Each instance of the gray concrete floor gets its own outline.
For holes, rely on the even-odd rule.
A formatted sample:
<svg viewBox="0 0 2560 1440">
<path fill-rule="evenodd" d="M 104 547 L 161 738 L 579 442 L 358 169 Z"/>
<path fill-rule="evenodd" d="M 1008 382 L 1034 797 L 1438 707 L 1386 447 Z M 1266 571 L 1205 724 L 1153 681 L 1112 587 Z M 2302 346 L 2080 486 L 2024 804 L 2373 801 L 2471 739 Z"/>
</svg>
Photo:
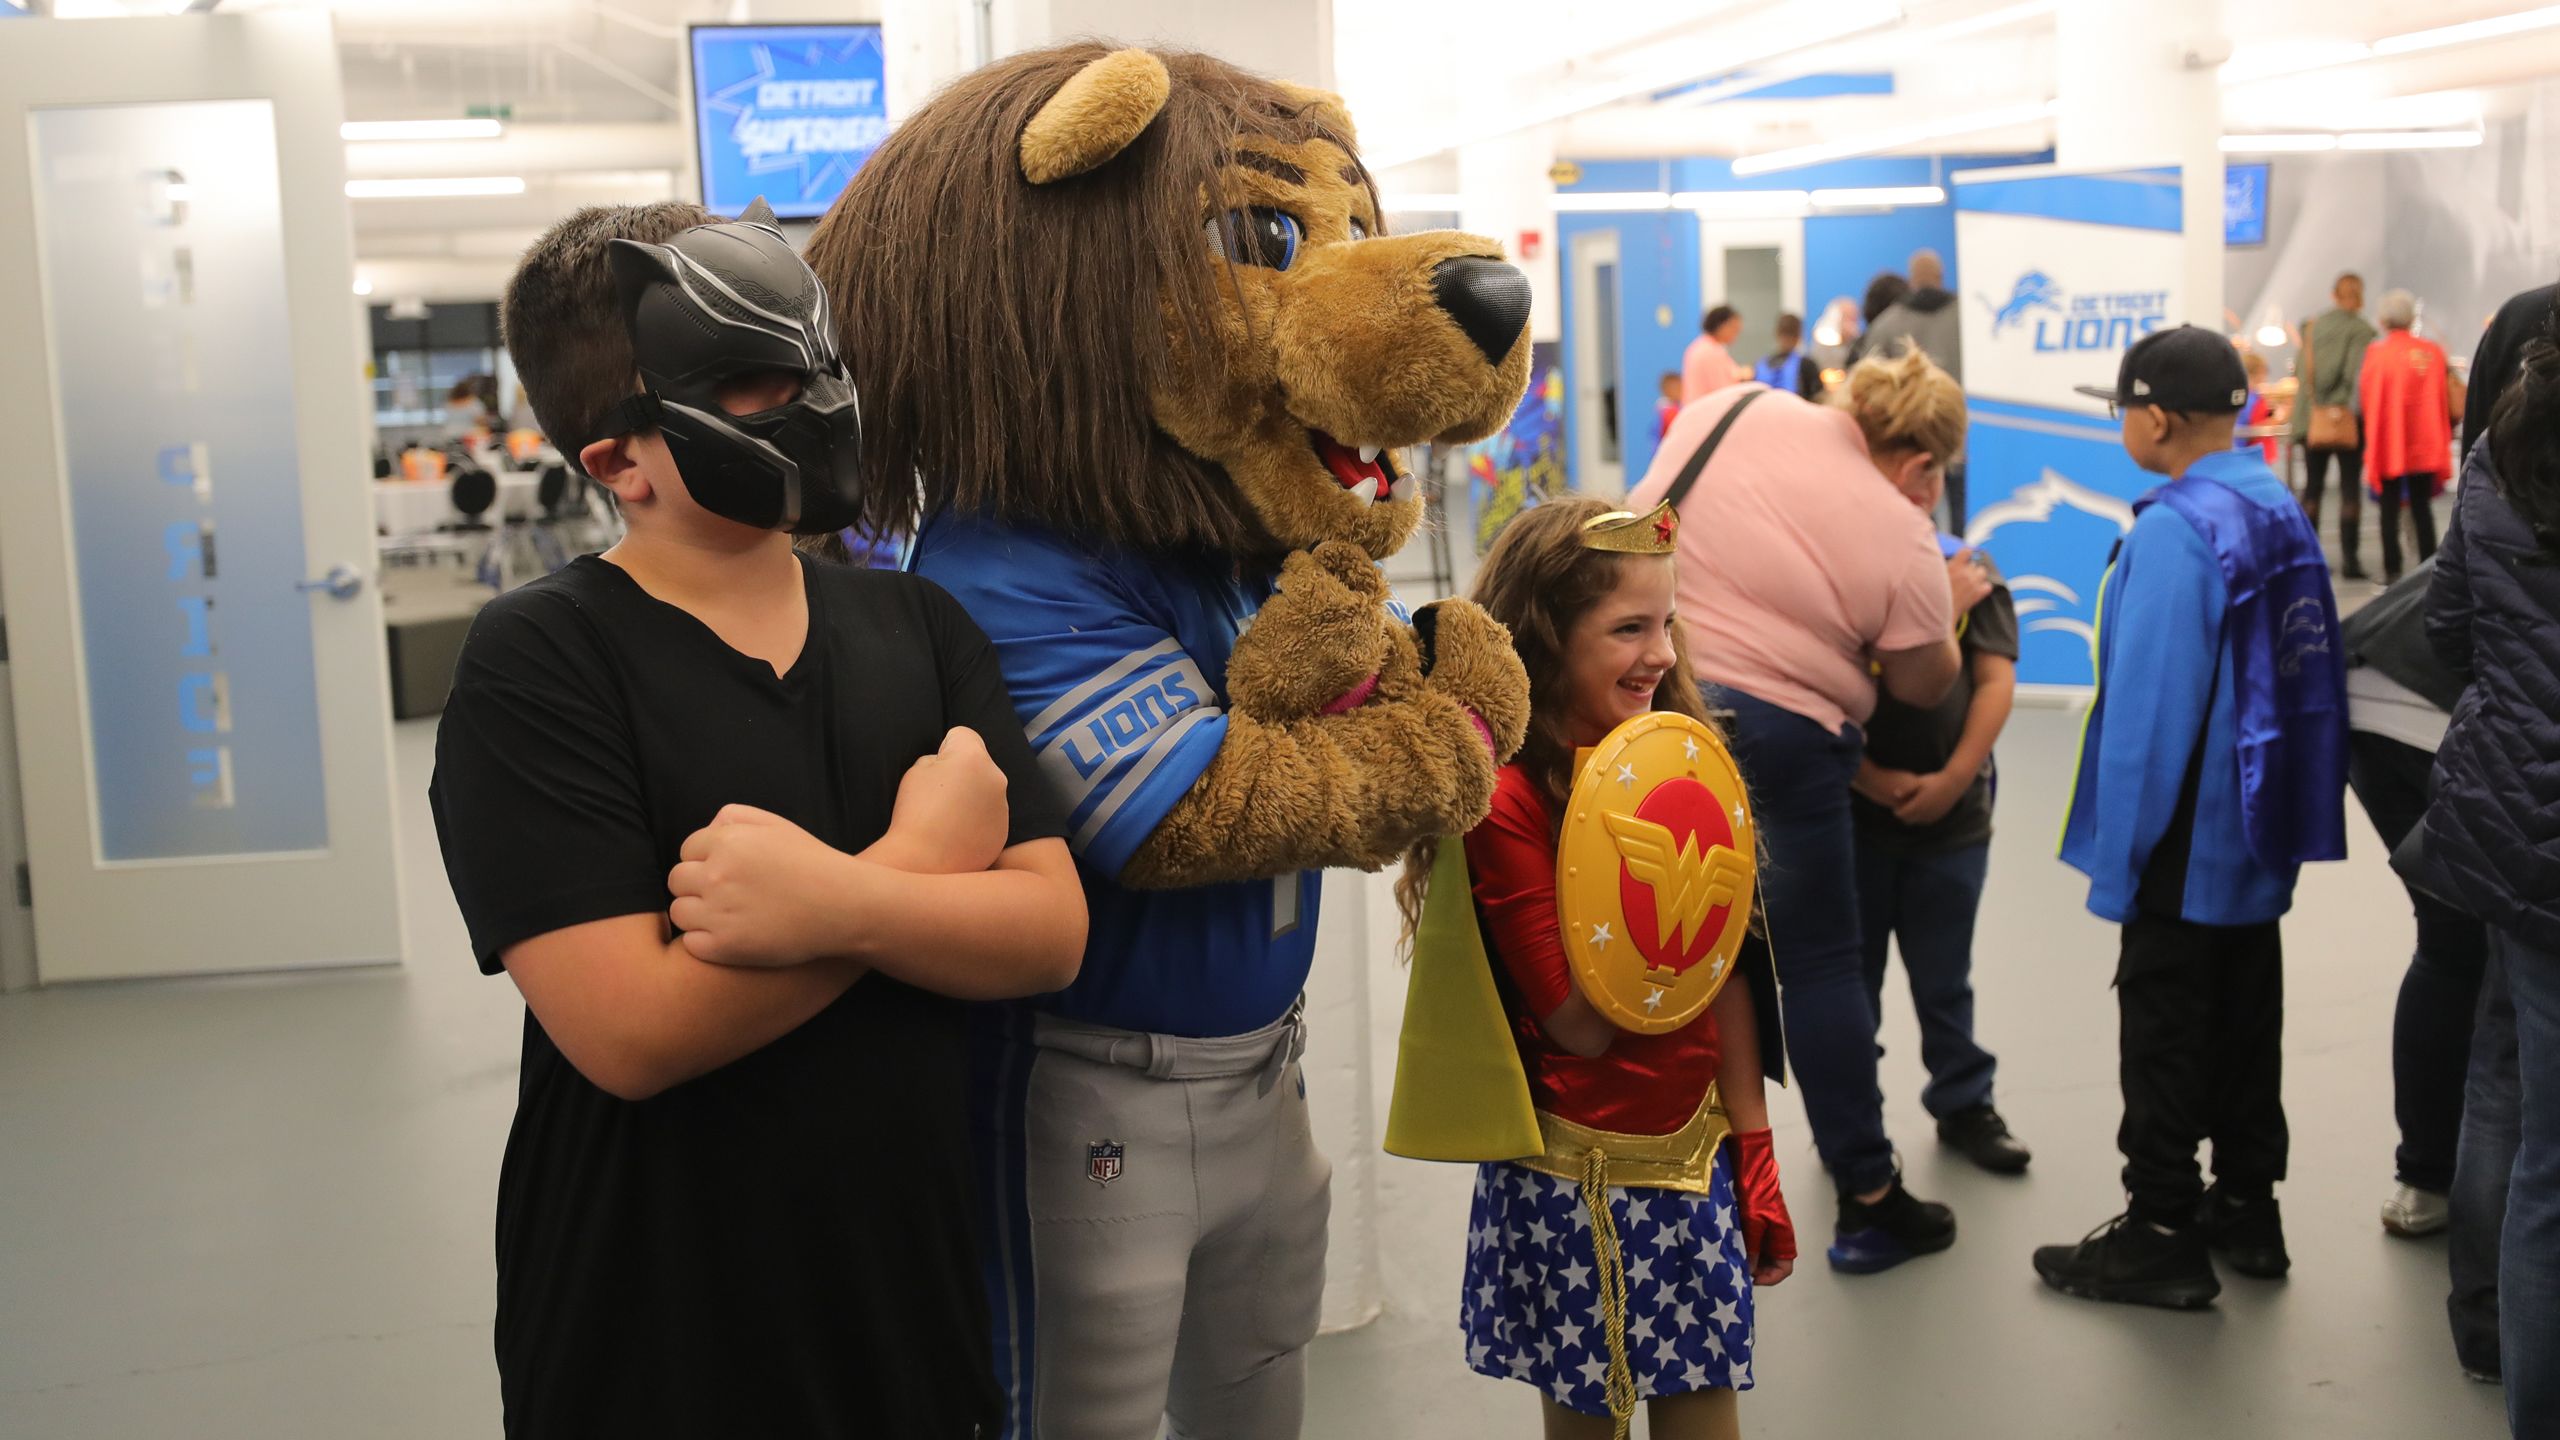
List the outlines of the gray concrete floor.
<svg viewBox="0 0 2560 1440">
<path fill-rule="evenodd" d="M 497 1433 L 489 1334 L 494 1173 L 512 1108 L 520 1008 L 511 987 L 472 972 L 422 804 L 403 813 L 409 966 L 315 978 L 85 987 L 0 998 L 0 1436 L 33 1440 L 478 1436 Z M 2235 1279 L 2216 1312 L 2178 1316 L 2091 1306 L 2042 1292 L 2026 1264 L 2033 1244 L 2072 1239 L 2117 1209 L 2110 930 L 2080 912 L 2074 879 L 2050 858 L 2077 717 L 2025 710 L 2003 747 L 2006 807 L 1979 944 L 1980 1030 L 2003 1060 L 2000 1102 L 2040 1155 L 2030 1177 L 2006 1182 L 1970 1172 L 1937 1151 L 1919 1111 L 1913 1021 L 1898 996 L 1886 1015 L 1888 1111 L 1917 1191 L 1955 1205 L 1964 1229 L 1955 1250 L 1878 1278 L 1839 1279 L 1819 1266 L 1829 1212 L 1796 1099 L 1776 1097 L 1779 1149 L 1810 1267 L 1761 1299 L 1760 1388 L 1744 1402 L 1755 1436 L 2258 1436 L 2489 1437 L 2500 1433 L 2497 1392 L 2460 1379 L 2444 1332 L 2442 1245 L 2385 1239 L 2374 1216 L 2390 1182 L 2389 1018 L 2412 923 L 2360 819 L 2354 861 L 2313 871 L 2287 933 L 2292 1004 L 2287 1049 L 2295 1175 L 2283 1192 L 2298 1269 L 2280 1286 Z M 1530 1392 L 1465 1370 L 1453 1333 L 1468 1178 L 1460 1169 L 1389 1160 L 1381 1177 L 1387 1311 L 1373 1326 L 1320 1341 L 1313 1364 L 1309 1437 L 1534 1435 Z M 403 797 L 423 795 L 432 728 L 413 721 L 397 737 Z M 1392 1044 L 1401 979 L 1380 974 L 1380 1046 Z"/>
</svg>

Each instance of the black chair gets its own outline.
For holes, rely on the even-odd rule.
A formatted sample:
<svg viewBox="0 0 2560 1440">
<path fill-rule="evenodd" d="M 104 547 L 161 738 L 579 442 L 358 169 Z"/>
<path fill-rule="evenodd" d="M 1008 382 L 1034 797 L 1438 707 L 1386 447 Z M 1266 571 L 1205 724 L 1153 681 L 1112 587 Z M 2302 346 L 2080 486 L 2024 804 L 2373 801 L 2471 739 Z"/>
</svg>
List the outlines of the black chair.
<svg viewBox="0 0 2560 1440">
<path fill-rule="evenodd" d="M 450 504 L 465 518 L 447 528 L 465 531 L 488 531 L 492 525 L 484 518 L 497 501 L 499 492 L 496 478 L 489 472 L 476 466 L 464 466 L 455 470 L 449 481 Z"/>
</svg>

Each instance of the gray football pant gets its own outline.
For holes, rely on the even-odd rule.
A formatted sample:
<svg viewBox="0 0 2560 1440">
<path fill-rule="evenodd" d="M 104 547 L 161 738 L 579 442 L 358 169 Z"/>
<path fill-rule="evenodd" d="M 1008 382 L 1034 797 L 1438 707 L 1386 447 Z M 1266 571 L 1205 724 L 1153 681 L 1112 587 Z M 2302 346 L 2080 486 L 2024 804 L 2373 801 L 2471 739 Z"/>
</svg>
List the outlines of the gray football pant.
<svg viewBox="0 0 2560 1440">
<path fill-rule="evenodd" d="M 1122 1031 L 1038 1017 L 1024 1113 L 1024 1169 L 1032 1268 L 1032 1388 L 1023 1435 L 1041 1440 L 1154 1440 L 1163 1424 L 1177 1440 L 1296 1440 L 1304 1409 L 1305 1350 L 1318 1326 L 1324 1280 L 1330 1168 L 1312 1137 L 1298 1057 L 1304 1045 L 1301 1011 L 1250 1035 L 1203 1040 Z M 1104 1182 L 1107 1149 L 1119 1145 L 1118 1174 Z"/>
</svg>

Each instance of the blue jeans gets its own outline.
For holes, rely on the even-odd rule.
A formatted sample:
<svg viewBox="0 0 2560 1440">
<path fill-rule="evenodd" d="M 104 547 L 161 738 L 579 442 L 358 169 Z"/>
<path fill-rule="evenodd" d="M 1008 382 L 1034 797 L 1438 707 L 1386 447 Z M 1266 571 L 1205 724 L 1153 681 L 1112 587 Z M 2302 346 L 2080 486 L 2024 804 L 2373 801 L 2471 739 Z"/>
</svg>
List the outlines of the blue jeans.
<svg viewBox="0 0 2560 1440">
<path fill-rule="evenodd" d="M 1996 1058 L 1977 1043 L 1973 1034 L 1974 995 L 1970 980 L 1972 940 L 1988 867 L 1988 843 L 1938 853 L 1904 854 L 1860 836 L 1857 850 L 1864 979 L 1872 1012 L 1880 1016 L 1889 942 L 1898 940 L 1921 1033 L 1921 1054 L 1929 1079 L 1921 1097 L 1927 1112 L 1940 1119 L 1991 1102 Z"/>
<path fill-rule="evenodd" d="M 1731 712 L 1731 747 L 1750 793 L 1758 830 L 1760 890 L 1775 967 L 1783 993 L 1785 1037 L 1820 1156 L 1842 1193 L 1863 1193 L 1888 1185 L 1895 1173 L 1893 1149 L 1884 1129 L 1875 1044 L 1876 1016 L 1863 976 L 1850 790 L 1862 750 L 1862 737 L 1854 725 L 1836 734 L 1809 719 L 1733 689 L 1711 689 L 1708 704 Z"/>
<path fill-rule="evenodd" d="M 2476 1026 L 2467 1040 L 2468 1067 L 2449 1202 L 2448 1253 L 2451 1286 L 2447 1306 L 2457 1359 L 2468 1370 L 2487 1374 L 2500 1372 L 2499 1266 L 2508 1192 L 2518 1146 L 2519 1110 L 2516 1013 L 2506 985 L 2503 965 L 2492 947 L 2479 989 Z"/>
<path fill-rule="evenodd" d="M 2519 1440 L 2549 1440 L 2560 1435 L 2560 955 L 2530 947 L 2509 933 L 2492 931 L 2515 1013 L 2521 1126 L 2503 1228 L 2499 1294 L 2502 1356 L 2510 1429 Z"/>
</svg>

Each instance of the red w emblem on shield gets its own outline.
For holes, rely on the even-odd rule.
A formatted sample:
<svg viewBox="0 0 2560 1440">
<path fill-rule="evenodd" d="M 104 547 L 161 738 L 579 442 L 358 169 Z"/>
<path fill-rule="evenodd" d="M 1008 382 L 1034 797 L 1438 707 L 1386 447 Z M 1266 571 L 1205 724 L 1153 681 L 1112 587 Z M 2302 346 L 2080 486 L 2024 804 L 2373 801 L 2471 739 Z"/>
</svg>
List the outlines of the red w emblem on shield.
<svg viewBox="0 0 2560 1440">
<path fill-rule="evenodd" d="M 1103 1140 L 1090 1143 L 1088 1150 L 1088 1178 L 1099 1184 L 1107 1185 L 1120 1177 L 1123 1172 L 1125 1146 L 1117 1141 Z"/>
</svg>

